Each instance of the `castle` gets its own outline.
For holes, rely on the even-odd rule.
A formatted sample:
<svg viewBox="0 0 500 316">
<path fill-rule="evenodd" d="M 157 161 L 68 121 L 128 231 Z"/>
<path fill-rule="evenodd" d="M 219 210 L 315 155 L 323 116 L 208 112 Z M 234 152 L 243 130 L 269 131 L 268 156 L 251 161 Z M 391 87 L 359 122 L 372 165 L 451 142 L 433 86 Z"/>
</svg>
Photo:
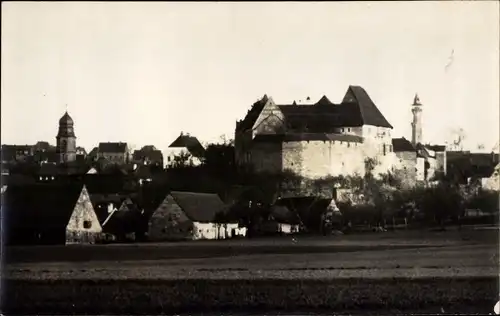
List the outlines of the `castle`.
<svg viewBox="0 0 500 316">
<path fill-rule="evenodd" d="M 241 166 L 251 166 L 255 171 L 279 172 L 288 170 L 307 178 L 320 178 L 328 176 L 345 176 L 364 175 L 368 167 L 366 163 L 368 157 L 376 162 L 373 174 L 377 175 L 402 169 L 415 171 L 404 175 L 417 181 L 418 167 L 422 162 L 419 158 L 424 158 L 423 168 L 429 169 L 429 165 L 435 166 L 435 155 L 429 154 L 435 147 L 422 145 L 422 132 L 421 105 L 417 95 L 413 103 L 412 142 L 408 148 L 393 148 L 401 144 L 391 134 L 393 128 L 363 88 L 359 86 L 349 86 L 341 103 L 335 104 L 325 96 L 315 103 L 305 104 L 276 104 L 272 98 L 266 95 L 254 104 L 243 120 L 236 122 L 235 139 L 235 153 L 236 163 Z M 409 158 L 400 154 L 409 151 L 416 156 Z M 445 150 L 439 146 L 438 151 Z"/>
</svg>

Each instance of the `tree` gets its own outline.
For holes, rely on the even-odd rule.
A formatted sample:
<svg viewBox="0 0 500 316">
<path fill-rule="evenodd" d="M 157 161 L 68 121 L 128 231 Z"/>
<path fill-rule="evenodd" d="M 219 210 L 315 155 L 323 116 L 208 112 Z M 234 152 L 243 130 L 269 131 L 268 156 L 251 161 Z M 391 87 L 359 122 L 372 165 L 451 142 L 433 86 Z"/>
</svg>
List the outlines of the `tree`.
<svg viewBox="0 0 500 316">
<path fill-rule="evenodd" d="M 178 154 L 173 157 L 172 167 L 174 168 L 178 168 L 183 167 L 192 166 L 191 155 L 190 153 L 184 151 Z"/>
<path fill-rule="evenodd" d="M 235 176 L 236 171 L 235 164 L 235 155 L 234 146 L 227 144 L 211 144 L 206 147 L 205 154 L 203 161 L 203 165 L 206 166 L 208 172 L 214 176 L 221 178 L 227 179 L 232 178 L 233 181 Z"/>
</svg>

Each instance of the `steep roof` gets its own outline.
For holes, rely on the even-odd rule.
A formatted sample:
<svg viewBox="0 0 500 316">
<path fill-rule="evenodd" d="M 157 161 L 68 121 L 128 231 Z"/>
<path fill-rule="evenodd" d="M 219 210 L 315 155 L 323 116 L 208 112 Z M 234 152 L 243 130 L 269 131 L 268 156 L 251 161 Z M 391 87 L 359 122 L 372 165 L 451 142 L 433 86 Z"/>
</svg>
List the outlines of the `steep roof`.
<svg viewBox="0 0 500 316">
<path fill-rule="evenodd" d="M 203 146 L 201 144 L 196 137 L 188 135 L 182 134 L 179 137 L 170 144 L 169 148 L 186 148 L 193 156 L 198 157 L 203 157 L 204 155 L 205 150 Z"/>
<path fill-rule="evenodd" d="M 368 94 L 361 86 L 350 85 L 342 103 L 351 103 L 354 105 L 356 105 L 360 113 L 361 125 L 369 125 L 392 128 L 392 126 L 386 119 L 371 99 Z"/>
<path fill-rule="evenodd" d="M 303 104 L 297 105 L 295 102 L 290 105 L 278 105 L 285 117 L 288 131 L 320 133 L 329 133 L 334 132 L 336 128 L 348 126 L 354 127 L 358 126 L 369 125 L 392 128 L 392 127 L 382 114 L 363 88 L 358 86 L 349 86 L 341 104 L 333 104 L 325 95 L 317 102 L 313 104 Z"/>
<path fill-rule="evenodd" d="M 170 194 L 179 206 L 192 221 L 201 222 L 214 222 L 216 214 L 223 211 L 225 207 L 225 205 L 217 194 L 186 192 L 173 191 Z"/>
<path fill-rule="evenodd" d="M 411 142 L 403 137 L 404 138 L 393 138 L 392 141 L 393 151 L 396 152 L 414 152 L 417 150 L 416 149 Z"/>
<path fill-rule="evenodd" d="M 287 133 L 283 134 L 265 134 L 257 135 L 254 139 L 255 142 L 276 142 L 280 143 L 282 142 L 301 141 L 335 141 L 354 142 L 359 143 L 363 142 L 363 137 L 358 136 L 354 135 L 341 134 L 329 133 Z"/>
<path fill-rule="evenodd" d="M 277 223 L 282 223 L 296 225 L 300 223 L 300 220 L 299 215 L 298 217 L 296 213 L 290 211 L 286 206 L 282 205 L 275 205 L 271 207 L 271 215 Z"/>
<path fill-rule="evenodd" d="M 138 161 L 146 158 L 151 161 L 157 162 L 163 160 L 163 155 L 161 151 L 159 150 L 153 149 L 155 150 L 144 149 L 146 146 L 139 150 L 135 150 L 133 153 L 133 160 Z"/>
<path fill-rule="evenodd" d="M 9 224 L 9 228 L 21 227 L 42 228 L 65 228 L 68 223 L 75 206 L 84 186 L 81 184 L 67 184 L 63 185 L 51 184 L 34 184 L 36 185 L 9 186 L 5 194 L 5 208 L 8 212 L 7 219 Z"/>
<path fill-rule="evenodd" d="M 264 95 L 262 98 L 254 103 L 243 120 L 239 122 L 237 122 L 236 131 L 239 132 L 247 130 L 252 128 L 261 112 L 265 105 L 268 101 L 269 99 L 267 95 Z"/>
<path fill-rule="evenodd" d="M 126 153 L 127 151 L 127 143 L 119 142 L 103 142 L 99 143 L 98 151 L 102 153 Z"/>
</svg>

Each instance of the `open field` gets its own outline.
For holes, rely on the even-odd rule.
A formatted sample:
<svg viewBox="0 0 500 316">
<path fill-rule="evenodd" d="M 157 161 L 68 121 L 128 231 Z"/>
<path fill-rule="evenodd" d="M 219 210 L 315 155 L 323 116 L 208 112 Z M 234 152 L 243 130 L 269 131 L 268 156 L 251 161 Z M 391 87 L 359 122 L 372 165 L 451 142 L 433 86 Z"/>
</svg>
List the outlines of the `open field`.
<svg viewBox="0 0 500 316">
<path fill-rule="evenodd" d="M 265 312 L 276 310 L 342 312 L 371 309 L 381 310 L 440 312 L 441 307 L 447 312 L 489 312 L 498 299 L 498 230 L 463 230 L 444 232 L 423 232 L 383 233 L 329 237 L 308 237 L 264 239 L 123 245 L 17 247 L 5 249 L 8 259 L 2 270 L 5 288 L 3 311 L 61 313 L 128 313 L 193 312 L 207 310 L 233 311 L 251 310 Z M 22 302 L 31 302 L 28 307 Z"/>
</svg>

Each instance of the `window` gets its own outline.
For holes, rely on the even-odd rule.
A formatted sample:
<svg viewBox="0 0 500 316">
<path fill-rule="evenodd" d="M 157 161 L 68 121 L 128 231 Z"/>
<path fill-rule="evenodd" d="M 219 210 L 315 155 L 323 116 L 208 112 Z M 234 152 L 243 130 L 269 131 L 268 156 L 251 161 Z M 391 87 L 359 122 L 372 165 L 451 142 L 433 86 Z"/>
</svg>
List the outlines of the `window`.
<svg viewBox="0 0 500 316">
<path fill-rule="evenodd" d="M 83 222 L 83 228 L 86 229 L 90 229 L 92 225 L 91 221 L 87 221 L 87 220 Z"/>
<path fill-rule="evenodd" d="M 347 145 L 348 149 L 350 147 L 350 143 L 348 141 Z"/>
<path fill-rule="evenodd" d="M 341 132 L 344 132 L 344 128 L 341 128 Z"/>
<path fill-rule="evenodd" d="M 348 132 L 351 132 L 351 128 L 348 128 Z"/>
</svg>

